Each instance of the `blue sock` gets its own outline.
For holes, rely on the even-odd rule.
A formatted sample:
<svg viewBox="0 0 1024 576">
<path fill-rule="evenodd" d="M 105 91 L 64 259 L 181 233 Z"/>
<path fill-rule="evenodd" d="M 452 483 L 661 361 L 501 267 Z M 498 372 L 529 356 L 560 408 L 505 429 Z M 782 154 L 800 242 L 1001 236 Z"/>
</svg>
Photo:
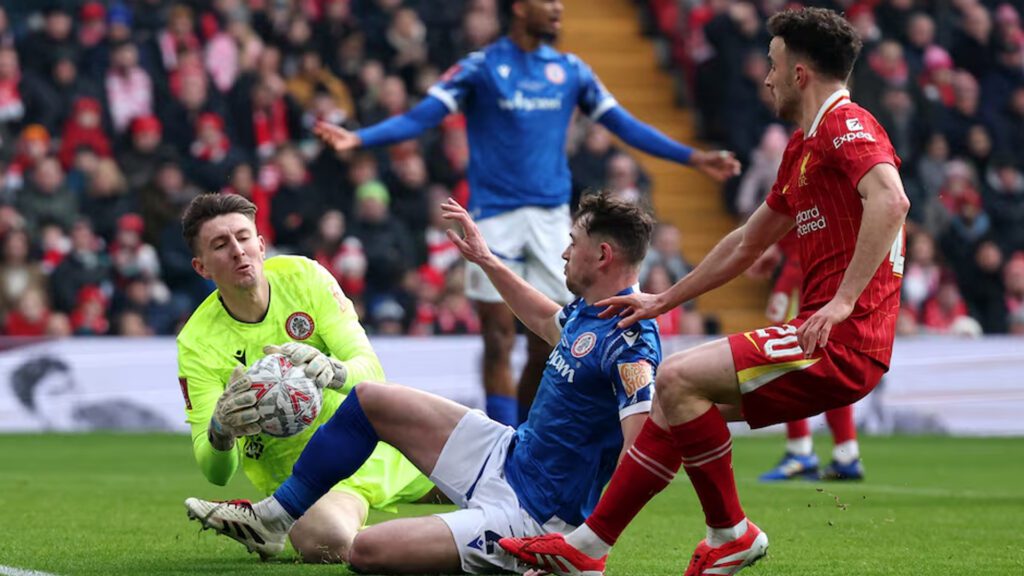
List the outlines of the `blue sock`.
<svg viewBox="0 0 1024 576">
<path fill-rule="evenodd" d="M 379 437 L 364 413 L 354 389 L 329 420 L 314 433 L 293 468 L 292 475 L 272 495 L 292 517 L 297 520 L 338 482 L 354 474 L 370 456 L 379 441 Z"/>
<path fill-rule="evenodd" d="M 519 408 L 516 398 L 507 396 L 488 394 L 486 398 L 486 411 L 488 416 L 492 419 L 500 423 L 515 427 L 519 422 Z"/>
</svg>

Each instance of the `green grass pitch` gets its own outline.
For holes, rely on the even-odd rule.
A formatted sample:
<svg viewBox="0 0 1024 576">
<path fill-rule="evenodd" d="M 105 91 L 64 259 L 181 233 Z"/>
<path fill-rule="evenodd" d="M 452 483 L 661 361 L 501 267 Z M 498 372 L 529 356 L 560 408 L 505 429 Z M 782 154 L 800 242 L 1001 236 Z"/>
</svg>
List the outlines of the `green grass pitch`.
<svg viewBox="0 0 1024 576">
<path fill-rule="evenodd" d="M 1024 439 L 957 439 L 926 437 L 862 438 L 868 481 L 856 484 L 795 482 L 778 485 L 761 485 L 753 479 L 773 464 L 783 448 L 780 437 L 737 438 L 733 460 L 746 512 L 771 536 L 769 557 L 742 573 L 753 576 L 870 575 L 1024 575 Z M 349 574 L 337 566 L 298 565 L 290 548 L 283 559 L 263 564 L 231 540 L 198 530 L 198 524 L 187 521 L 182 501 L 189 495 L 216 499 L 257 496 L 241 474 L 225 489 L 206 484 L 192 461 L 188 438 L 170 435 L 0 435 L 0 575 L 17 568 L 66 575 L 204 575 Z M 652 503 L 626 532 L 611 558 L 608 571 L 613 576 L 679 574 L 703 531 L 702 516 L 689 484 L 683 475 Z M 413 515 L 447 508 L 406 506 L 401 513 Z M 817 438 L 818 454 L 827 460 L 828 438 Z M 373 514 L 373 521 L 387 520 L 388 514 Z"/>
</svg>

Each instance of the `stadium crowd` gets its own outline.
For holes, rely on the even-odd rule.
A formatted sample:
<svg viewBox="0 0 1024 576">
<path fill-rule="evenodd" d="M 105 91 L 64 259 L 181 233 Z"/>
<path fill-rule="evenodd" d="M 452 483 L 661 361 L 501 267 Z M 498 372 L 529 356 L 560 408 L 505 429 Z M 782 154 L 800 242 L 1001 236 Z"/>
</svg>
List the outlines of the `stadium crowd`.
<svg viewBox="0 0 1024 576">
<path fill-rule="evenodd" d="M 501 32 L 496 0 L 257 0 L 92 2 L 51 0 L 0 6 L 0 239 L 2 243 L 0 310 L 5 335 L 173 334 L 213 287 L 194 273 L 180 227 L 181 210 L 199 193 L 236 193 L 258 205 L 258 227 L 271 253 L 302 253 L 326 265 L 357 305 L 371 332 L 390 334 L 453 334 L 478 332 L 479 320 L 463 292 L 462 260 L 444 233 L 439 202 L 450 195 L 465 202 L 468 153 L 464 118 L 454 115 L 422 139 L 383 149 L 339 155 L 321 145 L 310 130 L 317 119 L 358 128 L 407 111 L 457 58 L 492 41 Z M 647 181 L 633 160 L 617 150 L 606 133 L 594 131 L 576 159 L 587 188 L 607 185 L 645 195 Z M 655 266 L 655 280 L 684 273 L 687 267 L 672 242 Z M 703 328 L 680 310 L 673 314 L 673 330 Z"/>
<path fill-rule="evenodd" d="M 899 327 L 901 334 L 934 333 L 1024 333 L 1024 29 L 1021 21 L 1024 5 L 1020 0 L 955 0 L 951 2 L 927 2 L 919 0 L 813 0 L 805 3 L 844 11 L 865 44 L 851 78 L 852 99 L 871 111 L 885 127 L 902 161 L 901 173 L 912 207 L 907 227 L 906 260 Z M 679 74 L 680 97 L 689 100 L 700 113 L 702 136 L 735 151 L 746 167 L 743 175 L 726 186 L 725 201 L 741 219 L 750 213 L 769 192 L 791 131 L 773 118 L 770 97 L 762 83 L 769 67 L 764 48 L 769 42 L 764 19 L 790 4 L 779 0 L 752 2 L 730 0 L 646 1 L 648 30 L 662 39 L 664 63 Z"/>
<path fill-rule="evenodd" d="M 371 331 L 384 334 L 455 334 L 479 332 L 479 320 L 463 292 L 462 264 L 440 218 L 440 199 L 467 199 L 465 121 L 456 114 L 422 138 L 392 147 L 340 155 L 322 147 L 310 129 L 318 119 L 358 128 L 407 111 L 459 56 L 487 44 L 501 32 L 497 0 L 133 0 L 112 2 L 49 0 L 0 6 L 0 312 L 4 335 L 172 334 L 213 287 L 195 274 L 180 229 L 181 210 L 196 193 L 236 193 L 251 199 L 259 208 L 257 220 L 271 253 L 299 253 L 317 259 L 335 275 Z M 1024 332 L 1024 35 L 1020 20 L 1022 2 L 959 1 L 939 7 L 907 0 L 852 3 L 840 0 L 826 5 L 846 11 L 866 43 L 853 78 L 853 97 L 881 118 L 903 160 L 902 174 L 914 206 L 909 227 L 901 332 Z M 775 122 L 762 81 L 767 71 L 765 17 L 786 6 L 781 2 L 649 0 L 646 4 L 651 30 L 664 39 L 666 62 L 680 73 L 682 92 L 700 113 L 702 137 L 736 151 L 747 169 L 725 188 L 728 206 L 742 217 L 761 201 L 772 183 L 789 131 Z M 601 186 L 647 201 L 651 181 L 601 126 L 581 122 L 574 131 L 570 161 L 576 195 Z M 691 268 L 678 250 L 679 229 L 662 224 L 642 277 L 643 289 L 655 291 L 668 287 Z M 678 309 L 660 319 L 664 334 L 702 333 L 708 323 L 691 309 Z"/>
</svg>

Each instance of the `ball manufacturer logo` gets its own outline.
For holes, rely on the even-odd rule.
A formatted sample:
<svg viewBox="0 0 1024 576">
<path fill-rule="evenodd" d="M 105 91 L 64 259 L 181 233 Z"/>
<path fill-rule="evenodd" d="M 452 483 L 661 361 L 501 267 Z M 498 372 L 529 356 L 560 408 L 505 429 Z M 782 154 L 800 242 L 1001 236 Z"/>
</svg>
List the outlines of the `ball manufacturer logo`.
<svg viewBox="0 0 1024 576">
<path fill-rule="evenodd" d="M 288 317 L 285 323 L 285 327 L 286 331 L 291 338 L 295 340 L 304 340 L 309 338 L 312 334 L 316 325 L 310 315 L 304 312 L 295 312 Z"/>
<path fill-rule="evenodd" d="M 556 63 L 549 63 L 545 68 L 545 74 L 548 80 L 554 84 L 562 84 L 565 80 L 565 72 L 561 65 Z"/>
<path fill-rule="evenodd" d="M 587 355 L 595 346 L 597 338 L 593 332 L 586 332 L 577 337 L 571 348 L 571 353 L 574 357 L 579 358 Z"/>
</svg>

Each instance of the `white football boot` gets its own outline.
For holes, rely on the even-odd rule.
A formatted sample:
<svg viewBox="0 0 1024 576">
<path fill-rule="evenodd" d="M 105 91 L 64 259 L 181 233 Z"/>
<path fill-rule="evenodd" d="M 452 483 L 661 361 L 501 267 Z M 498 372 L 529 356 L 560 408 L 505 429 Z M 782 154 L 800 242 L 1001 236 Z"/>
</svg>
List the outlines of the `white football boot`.
<svg viewBox="0 0 1024 576">
<path fill-rule="evenodd" d="M 204 529 L 213 529 L 219 534 L 227 536 L 243 544 L 250 553 L 255 552 L 264 560 L 277 555 L 283 551 L 288 532 L 270 529 L 259 517 L 248 500 L 208 501 L 196 498 L 188 498 L 185 502 L 189 519 L 199 521 Z"/>
</svg>

